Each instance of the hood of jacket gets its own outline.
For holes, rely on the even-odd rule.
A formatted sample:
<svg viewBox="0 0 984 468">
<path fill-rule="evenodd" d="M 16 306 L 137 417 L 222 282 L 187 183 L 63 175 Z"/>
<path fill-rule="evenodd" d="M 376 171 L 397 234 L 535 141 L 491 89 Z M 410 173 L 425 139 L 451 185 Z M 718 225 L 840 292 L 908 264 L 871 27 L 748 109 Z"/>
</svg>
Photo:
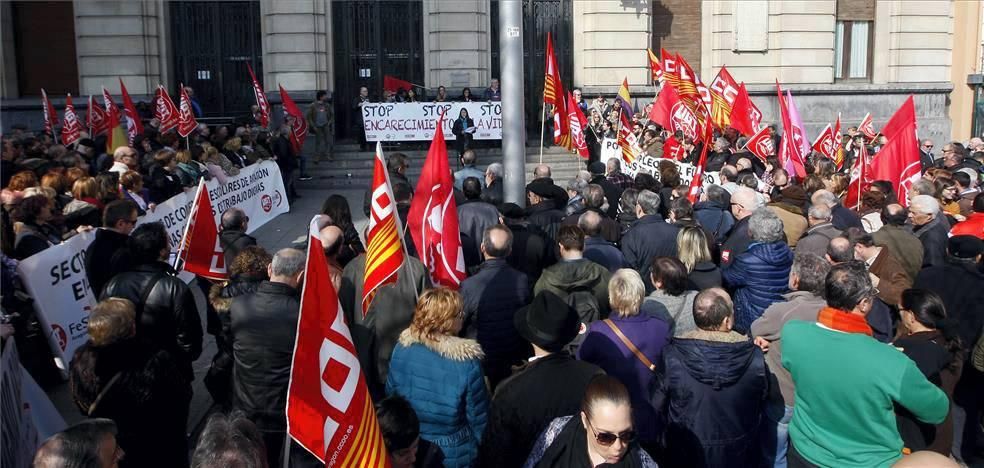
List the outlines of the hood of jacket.
<svg viewBox="0 0 984 468">
<path fill-rule="evenodd" d="M 778 241 L 767 243 L 752 243 L 749 248 L 746 254 L 754 256 L 758 258 L 769 265 L 790 265 L 794 256 L 792 251 L 785 242 Z"/>
<path fill-rule="evenodd" d="M 445 358 L 456 361 L 465 361 L 473 359 L 480 359 L 484 358 L 484 353 L 479 343 L 475 340 L 447 335 L 440 335 L 433 337 L 421 336 L 407 328 L 399 336 L 398 342 L 402 345 L 408 347 L 415 344 L 420 344 Z"/>
<path fill-rule="evenodd" d="M 222 246 L 228 246 L 232 245 L 239 239 L 248 235 L 245 232 L 240 230 L 224 230 L 219 233 L 220 242 Z"/>
<path fill-rule="evenodd" d="M 607 273 L 607 269 L 589 260 L 582 258 L 582 259 L 567 261 L 562 260 L 553 266 L 543 271 L 540 279 L 547 285 L 561 290 L 570 291 L 578 289 L 588 290 L 592 290 L 603 277 L 603 272 Z"/>
<path fill-rule="evenodd" d="M 738 381 L 751 363 L 753 358 L 756 347 L 747 337 L 734 331 L 726 332 L 712 332 L 701 330 L 695 330 L 683 334 L 680 338 L 673 341 L 675 347 L 682 357 L 682 363 L 693 378 L 716 389 L 731 385 Z"/>
</svg>

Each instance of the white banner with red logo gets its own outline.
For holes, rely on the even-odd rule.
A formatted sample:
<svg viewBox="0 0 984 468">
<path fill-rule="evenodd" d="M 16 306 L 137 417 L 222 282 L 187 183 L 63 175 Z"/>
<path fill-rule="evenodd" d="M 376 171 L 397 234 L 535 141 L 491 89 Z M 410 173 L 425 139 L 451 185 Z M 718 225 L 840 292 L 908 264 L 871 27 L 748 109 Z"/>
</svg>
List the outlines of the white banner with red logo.
<svg viewBox="0 0 984 468">
<path fill-rule="evenodd" d="M 453 125 L 460 116 L 462 108 L 468 111 L 468 117 L 472 119 L 475 130 L 471 137 L 476 140 L 498 140 L 502 138 L 502 111 L 500 102 L 432 102 L 430 103 L 369 103 L 361 105 L 362 117 L 367 141 L 428 141 L 433 139 L 438 116 L 445 112 L 443 123 L 445 140 L 455 140 L 456 136 L 452 132 Z"/>
<path fill-rule="evenodd" d="M 98 298 L 89 285 L 85 271 L 85 257 L 87 248 L 95 237 L 95 230 L 78 235 L 63 243 L 49 248 L 19 263 L 18 272 L 28 292 L 34 299 L 34 306 L 60 368 L 66 370 L 76 349 L 88 340 L 87 326 L 88 316 Z M 214 178 L 205 184 L 218 223 L 222 212 L 233 207 L 242 208 L 249 218 L 249 232 L 255 230 L 289 209 L 279 167 L 271 160 L 243 168 L 238 176 L 230 177 L 223 183 Z M 155 210 L 140 218 L 138 224 L 161 221 L 167 230 L 173 252 L 177 251 L 194 200 L 195 190 L 189 190 L 158 205 Z"/>
<path fill-rule="evenodd" d="M 630 163 L 622 162 L 622 172 L 634 178 L 638 173 L 643 172 L 653 175 L 656 180 L 660 180 L 659 164 L 665 161 L 675 164 L 678 168 L 682 185 L 689 186 L 696 172 L 696 167 L 692 164 L 680 162 L 665 158 L 655 158 L 647 155 L 643 155 Z M 615 139 L 606 139 L 602 142 L 600 160 L 606 164 L 609 158 L 621 158 L 621 151 Z M 719 172 L 704 172 L 703 181 L 704 186 L 720 183 Z"/>
</svg>

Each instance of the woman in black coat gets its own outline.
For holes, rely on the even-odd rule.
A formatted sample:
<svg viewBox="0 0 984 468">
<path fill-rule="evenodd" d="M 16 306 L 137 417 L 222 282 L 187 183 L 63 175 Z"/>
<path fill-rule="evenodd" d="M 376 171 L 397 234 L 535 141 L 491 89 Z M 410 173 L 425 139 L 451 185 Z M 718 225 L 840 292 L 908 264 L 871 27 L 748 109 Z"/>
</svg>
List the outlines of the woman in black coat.
<svg viewBox="0 0 984 468">
<path fill-rule="evenodd" d="M 135 336 L 135 312 L 133 303 L 123 298 L 113 298 L 100 302 L 89 317 L 89 341 L 75 352 L 71 365 L 70 386 L 74 401 L 83 414 L 89 417 L 98 417 L 112 419 L 120 429 L 116 439 L 126 456 L 119 464 L 120 468 L 133 467 L 167 468 L 188 466 L 188 449 L 186 435 L 186 426 L 191 394 L 190 383 L 182 376 L 177 364 L 168 352 L 151 348 Z"/>
<path fill-rule="evenodd" d="M 178 163 L 173 152 L 163 150 L 158 152 L 154 156 L 154 161 L 149 170 L 149 175 L 150 183 L 148 187 L 150 202 L 159 204 L 182 192 L 184 187 L 179 176 L 176 172 Z"/>
<path fill-rule="evenodd" d="M 335 194 L 328 197 L 323 204 L 321 213 L 327 215 L 331 218 L 332 224 L 342 230 L 344 235 L 344 243 L 337 257 L 337 261 L 344 268 L 350 261 L 366 251 L 352 220 L 350 208 L 347 199 L 340 195 Z"/>
<path fill-rule="evenodd" d="M 455 121 L 452 128 L 452 132 L 456 137 L 456 147 L 459 157 L 463 154 L 466 149 L 470 148 L 475 129 L 473 120 L 469 117 L 468 110 L 462 107 L 459 116 Z"/>
</svg>

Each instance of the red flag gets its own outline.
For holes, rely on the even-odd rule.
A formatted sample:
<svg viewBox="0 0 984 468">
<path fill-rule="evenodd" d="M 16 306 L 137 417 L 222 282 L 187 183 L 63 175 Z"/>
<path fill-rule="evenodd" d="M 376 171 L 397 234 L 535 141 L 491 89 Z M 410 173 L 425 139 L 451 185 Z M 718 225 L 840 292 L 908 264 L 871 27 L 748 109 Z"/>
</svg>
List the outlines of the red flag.
<svg viewBox="0 0 984 468">
<path fill-rule="evenodd" d="M 674 135 L 670 135 L 665 141 L 663 147 L 664 152 L 663 157 L 668 159 L 672 159 L 680 162 L 686 155 L 685 149 L 681 142 L 678 142 Z"/>
<path fill-rule="evenodd" d="M 106 113 L 103 107 L 97 105 L 95 100 L 90 94 L 87 109 L 87 126 L 92 137 L 106 133 L 107 129 Z"/>
<path fill-rule="evenodd" d="M 730 116 L 732 112 L 734 104 L 738 96 L 738 89 L 739 85 L 723 65 L 716 77 L 711 83 L 710 88 L 710 92 L 713 102 L 711 114 L 712 120 L 717 127 L 722 129 L 730 124 Z"/>
<path fill-rule="evenodd" d="M 575 102 L 572 93 L 568 92 L 567 99 L 568 119 L 570 123 L 570 131 L 572 147 L 582 158 L 589 159 L 589 154 L 585 138 L 584 129 L 587 125 L 587 121 L 580 108 Z"/>
<path fill-rule="evenodd" d="M 400 224 L 397 218 L 396 205 L 383 156 L 381 142 L 377 142 L 372 183 L 372 200 L 366 239 L 367 243 L 362 304 L 363 318 L 367 314 L 373 298 L 380 287 L 397 282 L 398 271 L 404 261 Z"/>
<path fill-rule="evenodd" d="M 882 128 L 880 133 L 890 139 L 891 139 L 901 132 L 908 131 L 910 124 L 916 126 L 916 120 L 913 96 L 910 95 L 897 110 L 886 124 Z"/>
<path fill-rule="evenodd" d="M 678 54 L 677 55 L 681 84 L 678 90 L 681 99 L 685 102 L 689 102 L 701 125 L 703 125 L 705 121 L 710 119 L 713 101 L 709 90 L 701 81 L 683 57 Z"/>
<path fill-rule="evenodd" d="M 180 103 L 178 129 L 178 134 L 182 137 L 188 137 L 197 128 L 198 124 L 193 111 L 190 97 L 182 83 L 180 86 Z"/>
<path fill-rule="evenodd" d="M 811 147 L 813 150 L 818 152 L 829 159 L 834 160 L 836 148 L 835 143 L 835 138 L 832 130 L 829 124 L 820 132 L 817 138 L 813 143 Z"/>
<path fill-rule="evenodd" d="M 263 88 L 258 81 L 252 68 L 247 61 L 247 67 L 252 81 L 252 85 L 257 105 L 260 115 L 259 123 L 264 128 L 268 128 L 270 121 L 270 106 Z"/>
<path fill-rule="evenodd" d="M 676 55 L 669 53 L 666 49 L 661 49 L 661 67 L 663 80 L 668 83 L 677 88 L 680 88 L 680 75 Z"/>
<path fill-rule="evenodd" d="M 887 142 L 874 157 L 871 164 L 871 180 L 888 180 L 892 182 L 896 190 L 896 194 L 900 204 L 908 207 L 908 194 L 910 186 L 921 177 L 920 153 L 916 133 L 916 122 L 911 97 L 902 106 L 891 119 L 893 135 L 889 137 Z"/>
<path fill-rule="evenodd" d="M 863 193 L 867 191 L 870 186 L 872 180 L 871 176 L 872 172 L 871 165 L 871 161 L 865 145 L 859 146 L 859 153 L 854 163 L 851 173 L 851 179 L 844 202 L 844 206 L 851 209 L 860 210 L 860 204 Z"/>
<path fill-rule="evenodd" d="M 346 467 L 388 468 L 390 463 L 366 383 L 349 329 L 344 320 L 336 291 L 333 287 L 319 234 L 321 228 L 330 222 L 322 215 L 316 215 L 310 223 L 305 271 L 286 405 L 287 431 L 292 438 L 327 467 Z"/>
<path fill-rule="evenodd" d="M 144 131 L 141 119 L 129 94 L 121 78 L 118 78 L 119 80 L 124 109 L 124 117 L 126 118 L 127 130 L 130 144 L 132 145 L 135 138 L 138 134 L 143 134 Z"/>
<path fill-rule="evenodd" d="M 54 107 L 48 98 L 45 90 L 41 88 L 42 98 L 44 128 L 45 132 L 53 136 L 54 136 L 54 127 L 59 124 L 56 111 Z"/>
<path fill-rule="evenodd" d="M 676 90 L 672 85 L 667 84 L 660 91 L 656 102 L 650 110 L 649 119 L 658 123 L 664 128 L 671 132 L 682 131 L 684 135 L 696 141 L 699 125 L 697 117 L 684 102 L 680 99 Z"/>
<path fill-rule="evenodd" d="M 73 103 L 72 102 L 71 94 L 67 94 L 64 112 L 63 125 L 61 131 L 62 144 L 67 146 L 73 144 L 81 138 L 81 125 L 75 112 Z"/>
<path fill-rule="evenodd" d="M 182 261 L 182 270 L 213 280 L 223 280 L 228 279 L 227 270 L 224 264 L 224 251 L 219 242 L 219 235 L 208 191 L 205 186 L 205 179 L 200 179 L 196 195 L 189 214 L 179 252 L 179 257 Z"/>
<path fill-rule="evenodd" d="M 702 147 L 701 154 L 697 163 L 695 166 L 695 173 L 689 187 L 688 196 L 689 201 L 694 205 L 698 200 L 703 183 L 702 178 L 706 165 L 708 148 L 711 144 L 705 143 Z M 706 136 L 711 133 L 709 124 L 705 124 L 702 132 L 706 139 L 710 138 Z"/>
<path fill-rule="evenodd" d="M 858 127 L 858 131 L 864 135 L 869 140 L 873 140 L 877 135 L 873 125 L 873 120 L 870 113 L 867 113 L 860 123 Z"/>
<path fill-rule="evenodd" d="M 658 84 L 663 82 L 663 74 L 662 67 L 659 61 L 656 56 L 651 49 L 647 48 L 647 55 L 648 61 L 650 68 L 651 74 L 651 78 L 654 85 Z"/>
<path fill-rule="evenodd" d="M 281 98 L 286 120 L 290 123 L 291 129 L 291 135 L 290 142 L 293 150 L 296 154 L 300 154 L 307 135 L 307 126 L 306 119 L 301 111 L 290 97 L 286 90 L 281 86 L 279 86 Z"/>
<path fill-rule="evenodd" d="M 742 134 L 747 136 L 755 134 L 758 130 L 762 119 L 762 114 L 751 100 L 743 82 L 739 86 L 737 95 L 730 114 L 730 126 Z"/>
<path fill-rule="evenodd" d="M 780 110 L 784 133 L 783 134 L 779 151 L 779 156 L 780 160 L 790 176 L 801 179 L 805 179 L 806 173 L 802 158 L 800 144 L 796 136 L 799 131 L 802 139 L 801 129 L 792 124 L 787 98 L 783 96 L 779 82 L 776 81 L 777 92 L 779 100 Z"/>
<path fill-rule="evenodd" d="M 388 91 L 397 92 L 401 88 L 405 90 L 409 90 L 415 86 L 414 84 L 404 80 L 388 75 L 384 75 L 383 86 L 384 90 Z"/>
<path fill-rule="evenodd" d="M 552 35 L 548 32 L 546 51 L 546 57 L 545 78 L 543 96 L 544 103 L 553 104 L 554 134 L 554 143 L 569 150 L 573 148 L 571 141 L 570 125 L 566 108 L 564 88 L 561 79 L 552 40 Z"/>
<path fill-rule="evenodd" d="M 127 132 L 121 127 L 122 115 L 119 109 L 106 89 L 103 87 L 103 94 L 105 109 L 107 135 L 106 146 L 107 154 L 112 154 L 117 148 L 129 145 L 129 141 L 127 136 Z"/>
<path fill-rule="evenodd" d="M 844 159 L 844 152 L 841 128 L 840 113 L 838 113 L 838 117 L 836 121 L 833 133 L 835 152 L 834 162 L 836 163 L 839 172 L 843 167 Z"/>
<path fill-rule="evenodd" d="M 444 116 L 443 112 L 438 119 L 435 134 L 432 141 L 412 200 L 407 222 L 418 253 L 422 262 L 427 268 L 434 284 L 457 289 L 466 275 L 463 253 L 460 240 L 459 225 L 453 191 L 453 182 L 448 164 L 447 150 L 443 127 Z"/>
<path fill-rule="evenodd" d="M 763 127 L 748 139 L 744 148 L 755 155 L 764 162 L 768 157 L 776 154 L 774 142 L 770 135 L 768 127 Z"/>
<path fill-rule="evenodd" d="M 641 149 L 638 144 L 638 140 L 633 131 L 633 127 L 628 118 L 628 116 L 623 111 L 620 115 L 620 124 L 617 129 L 616 141 L 621 150 L 623 161 L 628 164 L 632 162 L 639 157 L 642 153 Z"/>
<path fill-rule="evenodd" d="M 155 107 L 155 117 L 159 122 L 159 130 L 161 134 L 177 127 L 179 123 L 179 116 L 180 112 L 167 92 L 163 85 L 159 85 L 156 92 Z"/>
</svg>

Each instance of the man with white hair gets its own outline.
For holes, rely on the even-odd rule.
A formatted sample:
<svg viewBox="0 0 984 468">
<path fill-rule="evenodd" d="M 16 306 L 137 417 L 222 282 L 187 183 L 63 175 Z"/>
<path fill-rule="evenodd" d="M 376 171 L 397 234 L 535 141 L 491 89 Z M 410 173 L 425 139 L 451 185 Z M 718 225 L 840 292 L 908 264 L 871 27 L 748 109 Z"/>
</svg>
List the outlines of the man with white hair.
<svg viewBox="0 0 984 468">
<path fill-rule="evenodd" d="M 748 232 L 748 219 L 754 211 L 763 206 L 762 201 L 756 192 L 746 187 L 738 187 L 732 195 L 730 206 L 731 212 L 737 221 L 734 225 L 728 238 L 721 246 L 721 266 L 723 267 L 731 263 L 737 255 L 744 253 L 752 242 Z"/>
<path fill-rule="evenodd" d="M 818 190 L 811 198 L 811 205 L 824 204 L 830 208 L 832 216 L 832 222 L 835 227 L 841 230 L 845 230 L 850 227 L 864 228 L 858 213 L 843 206 L 838 197 L 829 191 L 825 190 Z"/>
<path fill-rule="evenodd" d="M 842 231 L 834 226 L 831 221 L 832 217 L 830 208 L 826 205 L 822 204 L 813 204 L 808 211 L 808 222 L 810 227 L 796 245 L 796 254 L 811 253 L 821 257 L 826 253 L 827 247 L 832 239 L 841 235 Z"/>
<path fill-rule="evenodd" d="M 711 172 L 715 172 L 720 171 L 723 166 L 727 163 L 732 154 L 729 149 L 730 143 L 727 139 L 720 137 L 714 141 L 713 153 L 708 156 L 706 167 L 706 171 Z"/>
<path fill-rule="evenodd" d="M 481 197 L 482 201 L 498 206 L 504 202 L 503 187 L 504 168 L 501 163 L 496 162 L 488 165 L 485 172 L 485 187 L 482 192 Z"/>
<path fill-rule="evenodd" d="M 909 219 L 914 227 L 913 232 L 922 243 L 924 252 L 923 263 L 923 268 L 944 265 L 946 256 L 946 244 L 948 237 L 948 225 L 942 221 L 939 202 L 930 195 L 917 195 L 911 199 L 909 210 Z"/>
<path fill-rule="evenodd" d="M 623 172 L 620 158 L 610 158 L 606 163 L 606 179 L 617 187 L 623 190 L 632 187 L 633 183 L 633 179 Z"/>
<path fill-rule="evenodd" d="M 113 154 L 113 164 L 109 169 L 110 172 L 116 172 L 121 175 L 126 172 L 138 166 L 137 153 L 134 148 L 127 146 L 121 146 L 116 148 Z"/>
</svg>

